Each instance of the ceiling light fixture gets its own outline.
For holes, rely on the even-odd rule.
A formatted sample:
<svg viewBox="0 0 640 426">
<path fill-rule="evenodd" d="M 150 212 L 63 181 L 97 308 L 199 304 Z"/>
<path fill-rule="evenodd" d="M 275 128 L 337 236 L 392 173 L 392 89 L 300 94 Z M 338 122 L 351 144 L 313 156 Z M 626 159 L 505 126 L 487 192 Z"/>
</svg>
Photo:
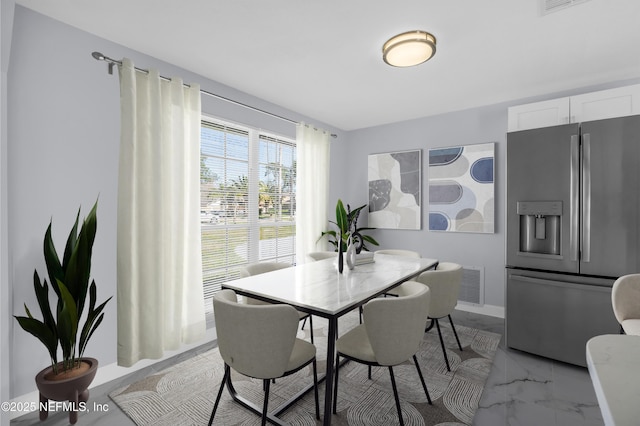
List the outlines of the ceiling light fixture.
<svg viewBox="0 0 640 426">
<path fill-rule="evenodd" d="M 427 61 L 435 54 L 436 48 L 436 37 L 427 32 L 417 30 L 403 33 L 395 36 L 388 40 L 383 46 L 383 58 L 384 62 L 392 66 L 399 67 L 407 67 L 417 65 Z"/>
</svg>

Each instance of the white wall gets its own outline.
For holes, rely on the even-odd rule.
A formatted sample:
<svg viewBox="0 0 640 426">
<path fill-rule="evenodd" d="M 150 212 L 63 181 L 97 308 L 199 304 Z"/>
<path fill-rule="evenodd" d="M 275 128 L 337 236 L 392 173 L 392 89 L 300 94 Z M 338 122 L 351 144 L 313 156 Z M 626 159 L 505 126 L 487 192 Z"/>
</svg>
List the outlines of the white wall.
<svg viewBox="0 0 640 426">
<path fill-rule="evenodd" d="M 63 245 L 80 205 L 84 216 L 99 196 L 98 228 L 94 250 L 92 276 L 98 285 L 98 301 L 116 295 L 116 198 L 120 124 L 118 75 L 107 75 L 107 65 L 92 58 L 91 51 L 99 51 L 112 58 L 130 57 L 141 68 L 157 67 L 163 76 L 179 75 L 187 82 L 198 82 L 203 89 L 299 121 L 314 122 L 309 119 L 209 80 L 68 26 L 18 6 L 15 10 L 11 60 L 8 72 L 8 135 L 7 164 L 8 235 L 1 235 L 8 248 L 8 278 L 12 296 L 8 314 L 24 315 L 24 302 L 35 312 L 39 312 L 33 289 L 33 273 L 36 268 L 42 277 L 46 275 L 42 249 L 42 240 L 49 221 L 53 219 L 53 238 L 58 247 Z M 2 349 L 10 348 L 11 368 L 10 379 L 2 377 L 3 383 L 10 383 L 10 397 L 15 398 L 35 391 L 34 378 L 37 372 L 49 364 L 48 353 L 39 341 L 25 332 L 10 317 L 8 337 L 3 334 Z M 203 95 L 203 112 L 230 120 L 247 124 L 295 138 L 295 125 Z M 107 305 L 104 321 L 90 341 L 86 354 L 98 358 L 102 367 L 116 362 L 116 297 Z M 335 144 L 344 143 L 343 133 L 322 123 L 314 123 L 338 135 Z"/>
</svg>

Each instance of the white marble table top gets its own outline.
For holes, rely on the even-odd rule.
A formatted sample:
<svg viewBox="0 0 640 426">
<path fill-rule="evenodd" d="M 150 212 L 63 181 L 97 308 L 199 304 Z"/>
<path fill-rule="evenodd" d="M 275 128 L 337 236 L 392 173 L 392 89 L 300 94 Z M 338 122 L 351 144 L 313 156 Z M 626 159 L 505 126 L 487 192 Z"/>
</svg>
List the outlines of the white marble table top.
<svg viewBox="0 0 640 426">
<path fill-rule="evenodd" d="M 640 425 L 640 336 L 618 335 L 602 335 L 591 338 L 586 345 L 586 355 L 588 368 L 604 420 L 606 425 Z"/>
<path fill-rule="evenodd" d="M 321 316 L 334 316 L 347 311 L 368 299 L 386 290 L 431 268 L 438 262 L 434 259 L 421 259 L 387 255 L 379 255 L 374 262 L 356 266 L 353 270 L 348 270 L 346 263 L 342 274 L 338 273 L 335 259 L 327 259 L 227 282 L 222 286 L 236 291 L 241 294 L 246 294 L 274 302 L 286 303 Z"/>
</svg>

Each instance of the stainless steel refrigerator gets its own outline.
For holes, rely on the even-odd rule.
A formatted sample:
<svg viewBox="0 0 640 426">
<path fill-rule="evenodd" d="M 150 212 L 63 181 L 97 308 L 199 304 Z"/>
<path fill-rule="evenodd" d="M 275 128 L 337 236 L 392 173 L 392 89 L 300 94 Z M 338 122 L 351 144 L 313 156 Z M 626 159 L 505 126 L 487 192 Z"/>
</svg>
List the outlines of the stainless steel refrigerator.
<svg viewBox="0 0 640 426">
<path fill-rule="evenodd" d="M 507 227 L 506 342 L 509 347 L 577 365 L 586 366 L 585 344 L 592 336 L 620 332 L 611 305 L 611 286 L 619 276 L 640 272 L 640 116 L 625 117 L 515 132 L 507 134 Z"/>
</svg>

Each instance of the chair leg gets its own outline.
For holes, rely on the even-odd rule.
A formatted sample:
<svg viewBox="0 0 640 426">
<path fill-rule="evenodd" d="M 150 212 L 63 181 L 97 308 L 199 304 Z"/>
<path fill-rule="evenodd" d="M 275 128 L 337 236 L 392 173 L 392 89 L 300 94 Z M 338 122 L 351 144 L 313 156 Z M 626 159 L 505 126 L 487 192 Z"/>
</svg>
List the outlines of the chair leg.
<svg viewBox="0 0 640 426">
<path fill-rule="evenodd" d="M 267 417 L 268 401 L 270 385 L 270 381 L 269 379 L 265 379 L 264 378 L 263 383 L 265 390 L 263 409 L 262 417 L 261 426 L 266 426 L 267 422 Z"/>
<path fill-rule="evenodd" d="M 437 329 L 442 349 L 446 365 L 448 371 L 451 371 L 449 362 L 448 357 L 446 351 L 446 349 L 439 324 L 439 323 L 438 319 L 434 319 Z"/>
<path fill-rule="evenodd" d="M 334 388 L 333 403 L 333 414 L 337 414 L 337 405 L 338 385 L 339 367 L 339 355 L 336 355 L 336 359 L 335 378 Z"/>
<path fill-rule="evenodd" d="M 368 367 L 368 379 L 371 380 L 372 378 L 372 368 L 370 364 Z"/>
<path fill-rule="evenodd" d="M 429 331 L 433 328 L 434 324 L 434 319 L 432 318 L 430 318 L 430 323 L 425 328 L 425 333 Z"/>
<path fill-rule="evenodd" d="M 208 424 L 208 426 L 212 425 L 215 414 L 224 388 L 227 380 L 227 378 L 230 373 L 230 368 L 229 366 L 225 364 L 225 371 L 220 387 L 219 391 L 217 395 L 211 415 Z"/>
<path fill-rule="evenodd" d="M 314 388 L 315 399 L 316 417 L 317 420 L 320 420 L 319 407 L 319 395 L 318 391 L 317 372 L 317 364 L 315 358 L 313 362 L 313 364 Z"/>
<path fill-rule="evenodd" d="M 395 400 L 396 406 L 398 413 L 400 424 L 400 426 L 404 426 L 404 423 L 402 415 L 401 410 L 400 402 L 397 390 L 397 388 L 394 376 L 393 370 L 391 366 L 389 366 L 389 371 Z"/>
<path fill-rule="evenodd" d="M 449 313 L 448 317 L 457 342 L 458 346 L 461 352 L 463 349 L 459 339 L 453 322 L 450 314 Z"/>
<path fill-rule="evenodd" d="M 305 325 L 308 317 L 305 317 L 303 320 L 301 328 L 301 330 L 304 330 Z"/>
<path fill-rule="evenodd" d="M 414 362 L 420 378 L 424 390 L 429 404 L 432 405 L 432 401 L 429 393 L 422 373 L 418 363 L 416 355 L 414 353 L 413 358 Z"/>
</svg>

